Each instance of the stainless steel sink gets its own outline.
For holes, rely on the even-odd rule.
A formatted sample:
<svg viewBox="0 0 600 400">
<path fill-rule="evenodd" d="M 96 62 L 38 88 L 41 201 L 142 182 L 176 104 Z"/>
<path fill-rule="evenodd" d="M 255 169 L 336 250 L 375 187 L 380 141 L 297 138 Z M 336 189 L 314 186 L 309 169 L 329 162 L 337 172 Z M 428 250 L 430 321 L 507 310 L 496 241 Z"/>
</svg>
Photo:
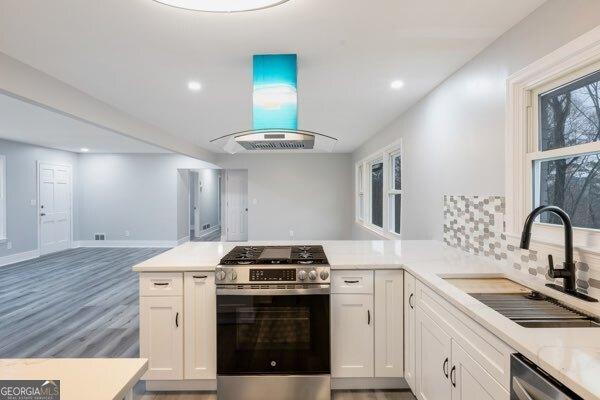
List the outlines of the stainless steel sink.
<svg viewBox="0 0 600 400">
<path fill-rule="evenodd" d="M 600 321 L 570 308 L 554 299 L 547 297 L 536 292 L 531 292 L 526 294 L 520 293 L 468 293 L 473 297 L 491 308 L 522 326 L 533 328 L 563 328 L 570 327 L 574 328 L 589 327 L 600 327 Z"/>
</svg>

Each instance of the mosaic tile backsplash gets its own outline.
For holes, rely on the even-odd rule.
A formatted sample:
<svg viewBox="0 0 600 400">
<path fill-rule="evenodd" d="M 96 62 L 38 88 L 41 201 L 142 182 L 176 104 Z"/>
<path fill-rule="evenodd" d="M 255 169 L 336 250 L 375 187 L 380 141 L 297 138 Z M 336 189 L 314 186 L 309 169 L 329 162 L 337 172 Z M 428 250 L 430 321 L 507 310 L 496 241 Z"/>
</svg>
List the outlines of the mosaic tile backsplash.
<svg viewBox="0 0 600 400">
<path fill-rule="evenodd" d="M 550 282 L 555 281 L 548 276 L 547 255 L 533 250 L 524 250 L 519 248 L 518 240 L 505 236 L 504 226 L 505 199 L 501 196 L 455 196 L 445 195 L 444 200 L 444 216 L 443 239 L 447 245 L 459 248 L 467 252 L 492 258 L 499 262 L 505 263 L 517 270 Z M 591 266 L 577 259 L 577 285 L 579 290 L 600 299 L 600 265 Z M 563 254 L 553 254 L 556 266 L 561 265 L 563 261 Z"/>
</svg>

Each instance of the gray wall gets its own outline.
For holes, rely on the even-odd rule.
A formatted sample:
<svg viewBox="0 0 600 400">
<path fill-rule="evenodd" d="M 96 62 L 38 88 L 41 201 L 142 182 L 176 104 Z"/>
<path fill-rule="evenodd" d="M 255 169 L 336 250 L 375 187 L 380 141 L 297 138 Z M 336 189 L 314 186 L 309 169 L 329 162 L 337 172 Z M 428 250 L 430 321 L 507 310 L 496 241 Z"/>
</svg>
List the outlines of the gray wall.
<svg viewBox="0 0 600 400">
<path fill-rule="evenodd" d="M 442 207 L 444 194 L 484 195 L 504 193 L 504 147 L 505 81 L 508 76 L 600 24 L 600 0 L 550 0 L 502 36 L 418 103 L 365 143 L 353 155 L 353 161 L 358 161 L 378 149 L 402 137 L 404 149 L 403 172 L 403 221 L 402 234 L 404 239 L 441 239 L 443 222 Z M 354 238 L 376 238 L 361 228 L 353 226 Z"/>
<path fill-rule="evenodd" d="M 277 154 L 262 153 L 254 154 L 220 155 L 216 162 L 225 169 L 248 169 L 248 218 L 249 240 L 290 239 L 289 231 L 294 230 L 294 239 L 303 240 L 316 239 L 350 239 L 350 232 L 353 218 L 352 183 L 353 169 L 350 154 Z"/>
<path fill-rule="evenodd" d="M 37 249 L 37 206 L 32 206 L 30 202 L 37 199 L 37 161 L 66 165 L 71 165 L 73 172 L 73 191 L 76 191 L 77 156 L 73 153 L 54 150 L 0 139 L 0 154 L 6 156 L 7 178 L 7 237 L 13 248 L 8 251 L 6 243 L 0 245 L 0 257 L 30 251 Z M 77 226 L 77 204 L 74 204 L 74 226 Z"/>
<path fill-rule="evenodd" d="M 87 154 L 79 157 L 78 193 L 79 199 L 79 230 L 77 238 L 81 240 L 91 240 L 96 232 L 106 233 L 108 240 L 165 240 L 174 241 L 189 234 L 183 234 L 184 230 L 190 231 L 186 223 L 189 209 L 184 191 L 185 178 L 180 176 L 178 169 L 200 168 L 207 167 L 206 163 L 184 156 L 172 154 L 127 154 L 101 155 Z M 125 231 L 130 231 L 130 237 L 125 236 Z"/>
<path fill-rule="evenodd" d="M 197 176 L 202 188 L 202 192 L 198 193 L 198 198 L 197 200 L 200 213 L 200 220 L 199 227 L 195 227 L 198 233 L 205 224 L 209 224 L 213 227 L 219 224 L 219 209 L 220 205 L 219 200 L 219 187 L 218 182 L 221 171 L 216 169 L 206 169 L 197 171 Z"/>
</svg>

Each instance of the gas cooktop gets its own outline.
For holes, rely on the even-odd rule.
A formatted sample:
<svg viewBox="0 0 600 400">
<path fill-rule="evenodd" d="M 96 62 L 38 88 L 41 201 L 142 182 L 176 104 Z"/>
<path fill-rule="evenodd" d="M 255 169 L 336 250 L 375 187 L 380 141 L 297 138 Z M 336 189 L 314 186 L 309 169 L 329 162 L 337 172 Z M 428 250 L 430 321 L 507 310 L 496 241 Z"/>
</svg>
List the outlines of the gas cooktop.
<svg viewBox="0 0 600 400">
<path fill-rule="evenodd" d="M 252 265 L 256 264 L 265 265 L 282 265 L 291 264 L 310 265 L 314 264 L 327 265 L 328 261 L 326 257 L 322 246 L 318 245 L 301 245 L 297 246 L 237 246 L 221 259 L 220 265 Z"/>
</svg>

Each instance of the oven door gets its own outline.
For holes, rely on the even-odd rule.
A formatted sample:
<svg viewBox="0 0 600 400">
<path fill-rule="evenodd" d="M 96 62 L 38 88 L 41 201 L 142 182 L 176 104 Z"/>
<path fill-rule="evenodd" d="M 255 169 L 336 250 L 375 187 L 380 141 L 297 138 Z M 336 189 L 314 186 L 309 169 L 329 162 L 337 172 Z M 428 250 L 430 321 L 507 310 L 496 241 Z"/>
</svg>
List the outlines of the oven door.
<svg viewBox="0 0 600 400">
<path fill-rule="evenodd" d="M 217 289 L 217 375 L 257 375 L 322 374 L 330 374 L 330 308 L 329 287 L 318 289 Z"/>
</svg>

